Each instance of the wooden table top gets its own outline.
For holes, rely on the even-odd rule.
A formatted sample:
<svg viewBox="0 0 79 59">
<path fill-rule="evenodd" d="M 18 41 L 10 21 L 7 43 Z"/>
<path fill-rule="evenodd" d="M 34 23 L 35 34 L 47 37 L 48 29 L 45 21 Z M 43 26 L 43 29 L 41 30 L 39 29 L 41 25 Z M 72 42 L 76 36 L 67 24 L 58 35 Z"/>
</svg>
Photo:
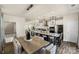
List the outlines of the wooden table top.
<svg viewBox="0 0 79 59">
<path fill-rule="evenodd" d="M 40 37 L 36 36 L 32 38 L 32 41 L 27 41 L 23 39 L 25 38 L 21 37 L 17 39 L 20 43 L 22 47 L 23 47 L 26 52 L 30 54 L 33 53 L 43 47 L 49 44 L 50 43 L 46 41 L 41 39 Z"/>
</svg>

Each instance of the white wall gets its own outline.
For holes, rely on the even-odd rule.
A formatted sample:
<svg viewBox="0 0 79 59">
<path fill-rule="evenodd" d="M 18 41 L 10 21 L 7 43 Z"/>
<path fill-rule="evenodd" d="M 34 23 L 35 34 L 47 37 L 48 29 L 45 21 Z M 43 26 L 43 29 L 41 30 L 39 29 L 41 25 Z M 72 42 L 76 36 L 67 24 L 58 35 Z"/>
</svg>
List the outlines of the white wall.
<svg viewBox="0 0 79 59">
<path fill-rule="evenodd" d="M 76 14 L 71 14 L 64 16 L 63 22 L 64 26 L 64 41 L 74 42 L 77 43 L 78 35 L 78 13 L 74 13 Z"/>
<path fill-rule="evenodd" d="M 16 31 L 17 37 L 24 36 L 25 34 L 25 26 L 24 28 L 25 24 L 25 20 L 24 17 L 20 17 L 7 15 L 4 15 L 4 19 L 3 17 L 4 21 L 12 22 L 16 22 Z"/>
</svg>

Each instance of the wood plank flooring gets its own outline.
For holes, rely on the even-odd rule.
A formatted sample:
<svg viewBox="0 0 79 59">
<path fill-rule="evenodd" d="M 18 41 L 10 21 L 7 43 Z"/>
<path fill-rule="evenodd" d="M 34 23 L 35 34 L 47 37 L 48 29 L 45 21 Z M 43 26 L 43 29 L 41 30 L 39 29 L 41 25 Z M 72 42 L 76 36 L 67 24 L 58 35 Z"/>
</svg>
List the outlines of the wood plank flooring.
<svg viewBox="0 0 79 59">
<path fill-rule="evenodd" d="M 58 54 L 79 54 L 79 49 L 78 49 L 76 44 L 75 43 L 67 42 L 62 42 L 61 46 L 59 48 L 58 46 L 57 53 Z M 14 51 L 13 50 L 14 48 L 12 43 L 8 43 L 10 44 L 6 44 L 6 46 L 4 48 L 4 53 L 9 54 L 13 54 Z"/>
<path fill-rule="evenodd" d="M 61 46 L 58 48 L 57 53 L 60 54 L 79 54 L 79 51 L 76 44 L 75 43 L 67 42 L 62 42 Z"/>
</svg>

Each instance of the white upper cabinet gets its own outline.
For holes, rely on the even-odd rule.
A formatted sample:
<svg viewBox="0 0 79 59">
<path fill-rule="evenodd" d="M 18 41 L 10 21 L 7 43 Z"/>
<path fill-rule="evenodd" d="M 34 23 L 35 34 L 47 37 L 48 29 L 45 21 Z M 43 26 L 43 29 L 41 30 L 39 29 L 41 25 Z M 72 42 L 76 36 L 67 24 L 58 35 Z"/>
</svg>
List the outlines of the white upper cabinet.
<svg viewBox="0 0 79 59">
<path fill-rule="evenodd" d="M 61 20 L 56 20 L 56 25 L 63 25 L 63 19 L 59 19 Z"/>
<path fill-rule="evenodd" d="M 55 26 L 55 20 L 52 20 L 48 22 L 48 26 L 50 27 Z"/>
</svg>

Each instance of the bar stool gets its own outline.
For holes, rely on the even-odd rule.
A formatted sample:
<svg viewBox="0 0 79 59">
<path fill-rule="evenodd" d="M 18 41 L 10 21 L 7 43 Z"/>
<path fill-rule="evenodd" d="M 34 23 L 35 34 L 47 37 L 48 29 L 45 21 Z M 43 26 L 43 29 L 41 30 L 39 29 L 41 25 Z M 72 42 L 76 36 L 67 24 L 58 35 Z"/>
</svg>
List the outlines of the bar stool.
<svg viewBox="0 0 79 59">
<path fill-rule="evenodd" d="M 48 41 L 47 40 L 47 36 L 45 35 L 43 35 L 44 40 Z"/>
</svg>

